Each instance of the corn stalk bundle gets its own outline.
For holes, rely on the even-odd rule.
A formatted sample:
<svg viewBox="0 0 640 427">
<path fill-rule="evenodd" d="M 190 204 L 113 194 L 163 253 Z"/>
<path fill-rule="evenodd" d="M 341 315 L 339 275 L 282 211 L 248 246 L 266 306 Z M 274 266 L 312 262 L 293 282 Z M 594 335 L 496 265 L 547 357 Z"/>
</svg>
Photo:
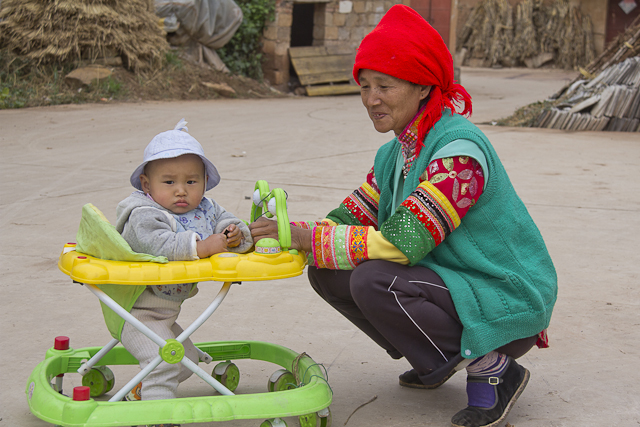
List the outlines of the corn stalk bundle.
<svg viewBox="0 0 640 427">
<path fill-rule="evenodd" d="M 569 13 L 570 8 L 566 0 L 559 0 L 547 7 L 546 14 L 546 19 L 544 24 L 539 33 L 540 35 L 540 46 L 541 52 L 546 52 L 553 53 L 561 49 L 561 44 L 565 35 L 565 30 L 567 23 L 567 16 Z"/>
<path fill-rule="evenodd" d="M 534 56 L 539 53 L 539 38 L 537 29 L 534 23 L 534 14 L 540 14 L 540 0 L 525 0 L 516 5 L 515 35 L 513 44 L 515 57 L 517 60 L 522 62 L 526 59 Z"/>
<path fill-rule="evenodd" d="M 512 61 L 513 25 L 513 11 L 511 5 L 505 0 L 484 0 L 473 9 L 467 21 L 460 31 L 457 42 L 459 46 L 467 48 L 471 58 L 486 59 L 487 65 L 491 66 L 501 64 L 510 65 Z"/>
<path fill-rule="evenodd" d="M 593 32 L 590 18 L 580 12 L 579 8 L 569 4 L 567 0 L 523 0 L 516 4 L 515 15 L 509 3 L 505 0 L 483 0 L 472 10 L 467 21 L 458 35 L 457 46 L 461 49 L 466 49 L 468 53 L 467 58 L 485 59 L 485 66 L 503 65 L 510 66 L 524 63 L 527 59 L 550 54 L 555 61 L 556 66 L 568 69 L 573 69 L 586 64 L 594 58 Z"/>
<path fill-rule="evenodd" d="M 121 57 L 126 67 L 134 71 L 149 69 L 159 66 L 169 46 L 159 25 L 157 16 L 150 10 L 148 0 L 3 0 L 0 7 L 0 46 L 40 63 L 67 63 L 82 60 L 94 61 L 98 58 L 117 55 Z"/>
<path fill-rule="evenodd" d="M 496 0 L 488 10 L 487 17 L 494 25 L 489 52 L 489 66 L 498 65 L 502 65 L 511 66 L 513 62 L 512 58 L 513 24 L 513 11 L 511 5 L 505 0 Z"/>
<path fill-rule="evenodd" d="M 562 29 L 558 34 L 557 44 L 558 46 L 557 65 L 562 68 L 567 69 L 577 69 L 577 67 L 585 65 L 592 61 L 594 57 L 593 34 L 591 21 L 589 17 L 584 17 L 579 9 L 571 7 L 568 11 L 562 18 L 560 25 Z M 563 7 L 562 13 L 568 10 Z"/>
</svg>

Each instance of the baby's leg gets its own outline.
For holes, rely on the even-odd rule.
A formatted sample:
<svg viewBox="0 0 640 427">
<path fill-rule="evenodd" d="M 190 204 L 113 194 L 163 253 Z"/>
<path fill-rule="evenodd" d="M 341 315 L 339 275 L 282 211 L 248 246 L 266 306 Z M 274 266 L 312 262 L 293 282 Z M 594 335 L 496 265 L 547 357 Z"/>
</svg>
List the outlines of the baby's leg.
<svg viewBox="0 0 640 427">
<path fill-rule="evenodd" d="M 176 337 L 172 329 L 180 310 L 180 303 L 164 299 L 155 295 L 151 289 L 147 288 L 138 299 L 132 309 L 131 314 L 164 339 L 175 339 Z M 163 361 L 143 380 L 141 394 L 143 400 L 151 400 L 175 398 L 183 364 L 169 364 Z M 141 370 L 147 366 L 158 354 L 158 346 L 152 341 L 127 322 L 122 329 L 121 341 L 123 345 L 139 362 Z"/>
</svg>

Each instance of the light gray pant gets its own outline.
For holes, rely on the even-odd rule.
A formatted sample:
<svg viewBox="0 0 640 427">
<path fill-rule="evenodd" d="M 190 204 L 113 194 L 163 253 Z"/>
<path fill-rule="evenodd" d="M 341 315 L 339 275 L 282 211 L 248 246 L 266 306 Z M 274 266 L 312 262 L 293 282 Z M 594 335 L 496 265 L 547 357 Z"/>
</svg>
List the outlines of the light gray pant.
<svg viewBox="0 0 640 427">
<path fill-rule="evenodd" d="M 152 290 L 147 288 L 138 299 L 131 311 L 132 315 L 164 339 L 174 339 L 184 330 L 175 322 L 180 312 L 180 302 L 172 301 L 156 296 Z M 141 393 L 143 400 L 152 400 L 176 398 L 178 384 L 190 377 L 192 372 L 180 363 L 172 364 L 162 361 L 142 382 Z M 159 346 L 128 323 L 124 324 L 121 336 L 121 341 L 123 345 L 139 362 L 141 370 L 148 365 L 158 354 Z M 191 340 L 187 339 L 183 343 L 185 350 L 185 356 L 197 364 L 198 360 L 197 351 Z"/>
</svg>

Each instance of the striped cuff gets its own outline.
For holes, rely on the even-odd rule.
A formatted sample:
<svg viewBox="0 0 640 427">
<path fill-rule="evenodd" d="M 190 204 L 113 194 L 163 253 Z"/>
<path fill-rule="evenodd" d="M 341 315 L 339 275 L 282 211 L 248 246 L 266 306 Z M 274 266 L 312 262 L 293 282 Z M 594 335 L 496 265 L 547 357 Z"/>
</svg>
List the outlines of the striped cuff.
<svg viewBox="0 0 640 427">
<path fill-rule="evenodd" d="M 313 228 L 312 239 L 312 244 L 313 260 L 316 267 L 340 270 L 349 270 L 353 269 L 368 258 L 366 241 L 369 227 L 357 226 L 338 225 L 340 226 L 318 226 Z"/>
</svg>

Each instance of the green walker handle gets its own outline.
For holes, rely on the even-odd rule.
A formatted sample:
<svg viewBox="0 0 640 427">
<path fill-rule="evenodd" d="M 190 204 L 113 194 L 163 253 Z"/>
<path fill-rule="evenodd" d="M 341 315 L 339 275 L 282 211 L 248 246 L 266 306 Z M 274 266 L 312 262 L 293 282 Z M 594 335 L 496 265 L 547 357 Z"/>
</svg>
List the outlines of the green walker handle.
<svg viewBox="0 0 640 427">
<path fill-rule="evenodd" d="M 270 218 L 276 215 L 278 227 L 278 238 L 280 247 L 285 251 L 289 249 L 291 245 L 291 233 L 287 211 L 286 194 L 283 189 L 279 188 L 270 191 L 267 182 L 263 180 L 258 180 L 256 184 L 253 196 L 253 203 L 251 211 L 251 222 L 255 221 L 264 214 L 265 216 Z"/>
<path fill-rule="evenodd" d="M 269 208 L 271 208 L 271 203 L 275 200 L 275 206 L 278 228 L 278 234 L 280 245 L 283 250 L 288 250 L 291 245 L 291 233 L 286 202 L 286 194 L 282 188 L 277 188 L 271 191 L 273 197 L 269 202 Z M 268 210 L 273 213 L 272 209 Z"/>
<path fill-rule="evenodd" d="M 253 196 L 253 204 L 251 210 L 251 222 L 256 221 L 263 213 L 263 207 L 267 210 L 263 203 L 268 203 L 270 191 L 267 182 L 263 180 L 256 181 L 255 190 Z M 273 215 L 267 211 L 264 215 L 270 218 Z"/>
</svg>

